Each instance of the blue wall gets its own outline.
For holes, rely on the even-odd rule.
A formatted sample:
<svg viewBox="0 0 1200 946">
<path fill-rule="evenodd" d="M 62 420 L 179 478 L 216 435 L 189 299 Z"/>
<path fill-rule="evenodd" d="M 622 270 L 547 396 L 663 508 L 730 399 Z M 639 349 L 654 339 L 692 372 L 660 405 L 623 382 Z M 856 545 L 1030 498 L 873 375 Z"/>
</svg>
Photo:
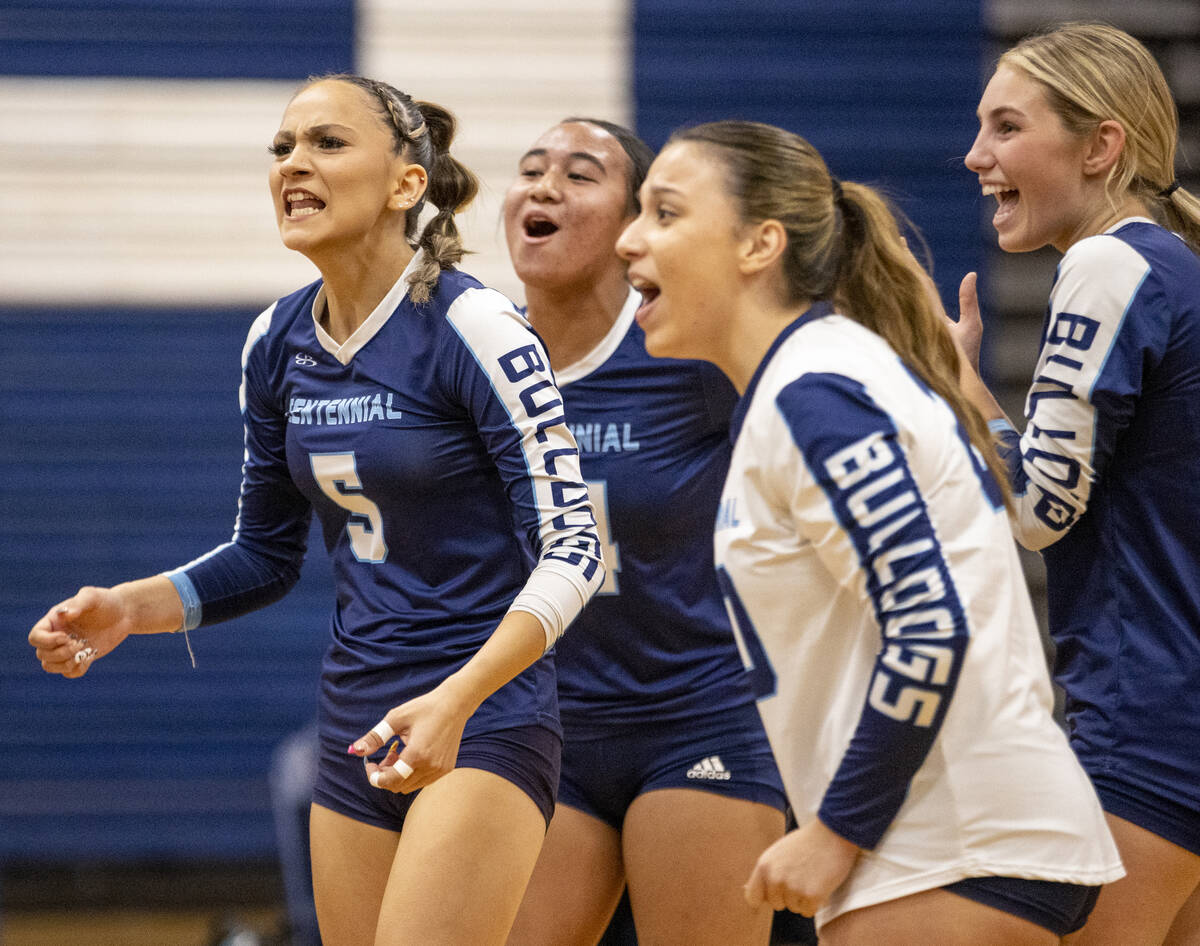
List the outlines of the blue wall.
<svg viewBox="0 0 1200 946">
<path fill-rule="evenodd" d="M 0 858 L 71 860 L 114 857 L 266 855 L 274 844 L 264 775 L 275 743 L 314 715 L 316 683 L 332 599 L 327 559 L 314 533 L 301 585 L 280 603 L 254 615 L 190 634 L 198 665 L 193 671 L 182 635 L 131 638 L 78 681 L 44 675 L 24 637 L 46 610 L 85 583 L 104 585 L 173 568 L 231 537 L 243 451 L 237 395 L 241 351 L 254 311 L 0 310 L 0 575 L 0 615 Z"/>
<path fill-rule="evenodd" d="M 637 128 L 655 148 L 678 126 L 723 118 L 749 119 L 780 125 L 806 138 L 823 154 L 832 172 L 840 178 L 882 185 L 925 235 L 933 252 L 936 277 L 944 299 L 956 309 L 958 280 L 981 263 L 977 180 L 961 164 L 977 130 L 975 111 L 982 86 L 982 0 L 636 0 L 633 67 Z"/>
<path fill-rule="evenodd" d="M 27 76 L 119 76 L 123 77 L 301 79 L 311 74 L 350 70 L 353 60 L 354 0 L 23 0 L 0 8 L 0 74 Z"/>
</svg>

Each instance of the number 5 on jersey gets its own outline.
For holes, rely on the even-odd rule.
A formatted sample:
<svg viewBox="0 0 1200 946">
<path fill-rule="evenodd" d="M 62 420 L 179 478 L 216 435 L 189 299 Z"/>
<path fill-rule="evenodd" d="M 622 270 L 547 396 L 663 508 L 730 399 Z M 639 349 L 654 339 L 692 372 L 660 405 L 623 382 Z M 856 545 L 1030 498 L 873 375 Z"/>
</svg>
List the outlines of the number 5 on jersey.
<svg viewBox="0 0 1200 946">
<path fill-rule="evenodd" d="M 310 455 L 311 466 L 317 484 L 330 499 L 351 513 L 346 528 L 352 551 L 358 561 L 377 564 L 385 562 L 388 551 L 383 532 L 382 517 L 378 506 L 361 492 L 362 486 L 356 470 L 356 458 L 353 452 Z"/>
</svg>

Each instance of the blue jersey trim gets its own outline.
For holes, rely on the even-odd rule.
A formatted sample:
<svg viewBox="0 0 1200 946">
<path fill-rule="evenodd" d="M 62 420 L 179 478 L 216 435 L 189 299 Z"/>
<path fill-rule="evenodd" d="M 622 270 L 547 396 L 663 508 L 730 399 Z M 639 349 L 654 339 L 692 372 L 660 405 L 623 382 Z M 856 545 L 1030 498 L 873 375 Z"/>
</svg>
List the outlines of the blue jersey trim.
<svg viewBox="0 0 1200 946">
<path fill-rule="evenodd" d="M 171 581 L 180 597 L 184 610 L 183 623 L 181 629 L 186 632 L 194 629 L 200 626 L 202 618 L 202 606 L 199 596 L 191 579 L 180 569 L 167 574 L 167 578 Z"/>
</svg>

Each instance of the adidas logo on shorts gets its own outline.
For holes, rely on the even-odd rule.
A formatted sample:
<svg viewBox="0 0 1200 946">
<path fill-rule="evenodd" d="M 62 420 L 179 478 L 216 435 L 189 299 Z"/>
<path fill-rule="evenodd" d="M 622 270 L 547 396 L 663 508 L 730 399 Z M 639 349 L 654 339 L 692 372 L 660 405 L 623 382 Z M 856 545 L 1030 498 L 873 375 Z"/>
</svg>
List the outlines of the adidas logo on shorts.
<svg viewBox="0 0 1200 946">
<path fill-rule="evenodd" d="M 718 780 L 727 780 L 731 779 L 731 773 L 724 766 L 719 756 L 713 755 L 702 760 L 686 772 L 687 779 Z"/>
</svg>

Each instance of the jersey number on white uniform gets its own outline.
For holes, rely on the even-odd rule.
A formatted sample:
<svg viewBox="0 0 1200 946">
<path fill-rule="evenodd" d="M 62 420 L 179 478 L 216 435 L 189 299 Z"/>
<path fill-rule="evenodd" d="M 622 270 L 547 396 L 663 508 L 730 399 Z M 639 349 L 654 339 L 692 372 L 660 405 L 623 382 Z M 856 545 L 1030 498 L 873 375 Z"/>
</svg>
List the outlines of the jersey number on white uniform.
<svg viewBox="0 0 1200 946">
<path fill-rule="evenodd" d="M 618 574 L 620 570 L 619 546 L 612 538 L 608 508 L 606 481 L 588 480 L 586 484 L 593 507 L 596 523 L 596 531 L 601 550 L 601 556 L 606 572 L 604 581 L 596 594 L 619 594 Z"/>
<path fill-rule="evenodd" d="M 386 560 L 388 550 L 383 533 L 382 517 L 378 506 L 361 492 L 362 486 L 356 470 L 356 458 L 353 452 L 311 455 L 310 460 L 315 480 L 325 494 L 336 503 L 351 513 L 346 526 L 352 551 L 358 561 L 377 564 Z"/>
<path fill-rule="evenodd" d="M 753 693 L 759 701 L 775 694 L 777 686 L 777 677 L 751 619 L 726 569 L 722 565 L 716 568 L 718 583 L 729 614 L 736 644 Z"/>
</svg>

